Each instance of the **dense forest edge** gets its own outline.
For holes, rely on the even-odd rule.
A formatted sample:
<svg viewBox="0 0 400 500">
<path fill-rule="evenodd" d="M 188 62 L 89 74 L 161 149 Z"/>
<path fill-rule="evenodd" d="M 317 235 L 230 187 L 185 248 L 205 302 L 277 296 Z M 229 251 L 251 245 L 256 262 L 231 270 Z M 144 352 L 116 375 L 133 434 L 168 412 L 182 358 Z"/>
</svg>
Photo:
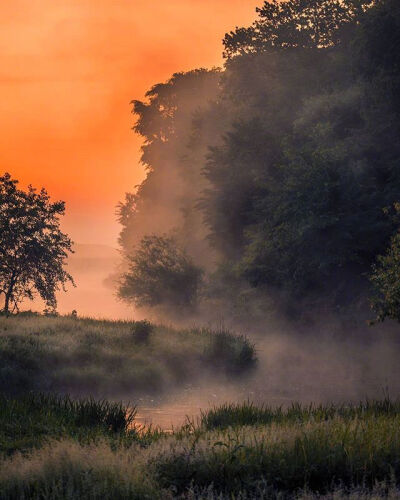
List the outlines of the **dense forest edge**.
<svg viewBox="0 0 400 500">
<path fill-rule="evenodd" d="M 117 207 L 122 228 L 119 240 L 125 256 L 125 271 L 120 278 L 118 288 L 121 299 L 169 318 L 195 317 L 216 320 L 216 312 L 227 321 L 263 325 L 268 317 L 284 317 L 295 322 L 310 324 L 320 316 L 344 318 L 363 328 L 366 322 L 398 318 L 399 201 L 400 197 L 400 142 L 399 44 L 400 8 L 397 1 L 346 0 L 339 2 L 330 0 L 267 2 L 257 10 L 258 17 L 254 24 L 228 33 L 224 39 L 224 69 L 199 69 L 173 75 L 169 81 L 152 86 L 144 101 L 133 100 L 134 131 L 142 137 L 142 162 L 148 174 L 144 182 Z"/>
</svg>

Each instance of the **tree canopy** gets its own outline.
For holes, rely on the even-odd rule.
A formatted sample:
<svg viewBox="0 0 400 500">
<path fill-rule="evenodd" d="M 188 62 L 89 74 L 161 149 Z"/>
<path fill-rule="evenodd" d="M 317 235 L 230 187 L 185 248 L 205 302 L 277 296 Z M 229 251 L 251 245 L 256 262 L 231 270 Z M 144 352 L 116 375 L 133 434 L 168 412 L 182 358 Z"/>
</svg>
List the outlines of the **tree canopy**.
<svg viewBox="0 0 400 500">
<path fill-rule="evenodd" d="M 368 7 L 372 6 L 373 0 L 289 0 L 284 1 L 272 0 L 264 2 L 263 6 L 256 9 L 259 18 L 248 28 L 240 27 L 224 36 L 224 54 L 227 59 L 235 56 L 274 50 L 295 48 L 310 49 L 332 47 L 348 39 L 355 22 L 357 22 Z"/>
</svg>

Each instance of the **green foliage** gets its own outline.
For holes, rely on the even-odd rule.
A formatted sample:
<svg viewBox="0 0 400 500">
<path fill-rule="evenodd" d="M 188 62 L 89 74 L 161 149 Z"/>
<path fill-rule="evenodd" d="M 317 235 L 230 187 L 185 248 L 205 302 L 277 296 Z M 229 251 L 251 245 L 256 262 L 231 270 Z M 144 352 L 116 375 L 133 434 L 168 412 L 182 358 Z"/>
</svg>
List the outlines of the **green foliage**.
<svg viewBox="0 0 400 500">
<path fill-rule="evenodd" d="M 377 261 L 372 267 L 372 272 L 370 276 L 370 281 L 373 288 L 373 295 L 371 299 L 371 306 L 376 315 L 376 320 L 383 322 L 386 318 L 400 321 L 400 233 L 397 232 L 391 239 L 391 243 L 385 254 L 377 256 Z M 397 218 L 400 212 L 400 204 L 396 203 L 395 207 Z"/>
<path fill-rule="evenodd" d="M 207 73 L 202 70 L 173 76 L 168 82 L 152 87 L 147 102 L 134 102 L 134 111 L 138 119 L 135 130 L 144 138 L 143 159 L 149 173 L 136 195 L 131 195 L 121 207 L 121 243 L 127 253 L 129 237 L 134 240 L 149 223 L 155 234 L 173 233 L 195 264 L 207 270 L 206 289 L 201 298 L 212 303 L 225 301 L 234 310 L 241 297 L 256 295 L 261 302 L 270 303 L 272 294 L 287 310 L 299 304 L 323 303 L 336 311 L 356 304 L 365 305 L 369 290 L 367 275 L 371 266 L 388 245 L 394 226 L 381 210 L 397 201 L 400 188 L 400 102 L 399 95 L 400 69 L 398 45 L 400 18 L 399 3 L 394 0 L 290 0 L 265 2 L 258 10 L 258 18 L 250 28 L 238 28 L 224 38 L 226 62 L 224 71 Z M 160 230 L 168 220 L 168 228 Z"/>
<path fill-rule="evenodd" d="M 0 295 L 4 296 L 3 314 L 18 311 L 18 306 L 22 300 L 26 298 L 33 299 L 35 292 L 43 299 L 50 310 L 54 310 L 57 304 L 55 293 L 61 286 L 63 290 L 68 282 L 74 283 L 71 275 L 65 271 L 64 267 L 68 252 L 72 252 L 72 242 L 60 229 L 60 216 L 64 215 L 66 205 L 61 201 L 52 203 L 47 192 L 43 189 L 38 193 L 31 185 L 26 192 L 17 188 L 18 182 L 7 173 L 0 177 Z"/>
<path fill-rule="evenodd" d="M 172 487 L 182 494 L 189 483 L 198 489 L 206 488 L 212 483 L 215 491 L 234 496 L 244 492 L 251 498 L 260 489 L 270 488 L 267 498 L 285 494 L 291 499 L 299 489 L 307 488 L 311 492 L 327 493 L 339 485 L 343 488 L 367 487 L 367 491 L 377 482 L 396 483 L 397 473 L 397 456 L 399 443 L 396 430 L 399 417 L 399 404 L 389 400 L 369 402 L 355 406 L 303 407 L 297 404 L 287 410 L 278 409 L 258 408 L 251 404 L 231 405 L 215 409 L 203 415 L 199 425 L 191 437 L 173 443 L 153 461 L 153 465 L 157 479 L 163 487 Z"/>
<path fill-rule="evenodd" d="M 150 429 L 146 430 L 135 424 L 136 408 L 106 401 L 97 401 L 93 399 L 72 399 L 68 396 L 59 396 L 48 394 L 30 393 L 17 398 L 0 395 L 0 455 L 2 475 L 0 481 L 0 499 L 35 498 L 85 498 L 89 499 L 110 497 L 124 499 L 158 498 L 158 494 L 146 479 L 136 477 L 134 472 L 130 471 L 128 480 L 125 470 L 121 469 L 123 462 L 117 460 L 115 450 L 128 448 L 133 445 L 146 446 L 162 437 L 162 432 Z M 13 455 L 11 459 L 4 458 Z"/>
<path fill-rule="evenodd" d="M 364 12 L 364 7 L 370 2 L 359 3 L 360 10 L 348 43 L 326 48 L 324 42 L 313 48 L 289 50 L 279 40 L 281 28 L 287 37 L 296 16 L 303 17 L 303 9 L 323 8 L 324 2 L 304 2 L 267 3 L 265 14 L 272 15 L 269 27 L 281 50 L 265 50 L 268 45 L 254 47 L 255 54 L 236 57 L 227 66 L 224 88 L 233 95 L 250 97 L 245 120 L 235 123 L 220 145 L 211 150 L 205 174 L 211 185 L 202 203 L 206 222 L 210 228 L 210 242 L 223 253 L 225 261 L 233 261 L 233 272 L 259 289 L 270 287 L 289 292 L 289 296 L 319 295 L 337 302 L 355 302 L 368 286 L 363 277 L 376 257 L 385 248 L 394 226 L 384 215 L 381 209 L 395 202 L 400 187 L 398 133 L 400 122 L 395 105 L 398 93 L 394 92 L 398 71 L 392 35 L 382 36 L 380 51 L 389 53 L 385 69 L 376 72 L 371 51 L 375 23 L 397 24 L 398 8 L 390 9 L 390 2 L 383 2 Z M 308 76 L 299 78 L 305 66 L 295 62 L 293 54 L 300 58 L 314 57 L 315 61 L 307 66 Z M 320 22 L 334 21 L 335 12 L 325 9 Z M 251 65 L 258 70 L 252 72 L 251 83 L 245 90 L 244 71 L 251 72 Z M 355 5 L 341 1 L 341 7 L 356 15 Z M 283 28 L 272 24 L 273 12 L 282 20 Z M 271 74 L 278 82 L 270 85 Z M 371 71 L 365 79 L 367 63 Z M 394 87 L 392 92 L 386 92 L 390 84 Z M 304 14 L 304 20 L 313 18 Z"/>
<path fill-rule="evenodd" d="M 347 280 L 352 271 L 357 274 L 360 268 L 367 269 L 377 253 L 384 245 L 392 230 L 392 224 L 386 220 L 380 208 L 393 199 L 394 192 L 379 181 L 375 167 L 368 164 L 365 151 L 360 150 L 359 137 L 364 134 L 366 126 L 357 110 L 363 105 L 362 93 L 357 86 L 340 92 L 308 100 L 299 114 L 295 126 L 295 135 L 283 145 L 281 163 L 274 178 L 270 179 L 264 192 L 259 196 L 255 193 L 258 216 L 253 224 L 247 231 L 248 244 L 240 264 L 241 270 L 251 283 L 257 285 L 265 283 L 287 288 L 303 293 L 317 287 L 329 293 L 331 287 L 339 286 L 342 279 Z M 348 133 L 343 135 L 345 125 Z"/>
<path fill-rule="evenodd" d="M 230 375 L 239 376 L 254 369 L 257 363 L 257 359 L 255 346 L 244 336 L 237 336 L 226 330 L 220 330 L 215 332 L 209 331 L 210 339 L 208 344 L 205 349 L 205 357 L 213 363 L 217 369 L 221 369 Z"/>
<path fill-rule="evenodd" d="M 389 418 L 384 416 L 377 418 L 366 418 L 361 421 L 337 418 L 321 423 L 309 422 L 305 425 L 288 425 L 252 428 L 246 427 L 211 433 L 203 438 L 189 440 L 182 444 L 178 443 L 170 450 L 159 457 L 154 465 L 156 476 L 163 487 L 173 487 L 182 493 L 190 482 L 204 488 L 213 483 L 215 489 L 226 494 L 238 494 L 243 488 L 251 494 L 262 481 L 275 490 L 288 495 L 306 487 L 313 492 L 326 493 L 340 484 L 345 487 L 366 485 L 371 488 L 376 482 L 389 481 L 398 474 L 397 456 L 399 443 L 396 429 L 399 417 Z"/>
<path fill-rule="evenodd" d="M 230 427 L 251 426 L 263 426 L 276 424 L 283 425 L 295 424 L 302 425 L 310 421 L 320 423 L 328 421 L 338 417 L 348 420 L 368 418 L 377 418 L 381 416 L 395 417 L 400 411 L 400 403 L 387 397 L 382 400 L 362 402 L 358 405 L 315 405 L 311 404 L 307 406 L 296 403 L 292 403 L 288 408 L 278 407 L 272 407 L 265 405 L 256 405 L 249 401 L 235 404 L 227 404 L 214 408 L 202 413 L 199 427 L 206 430 L 221 429 L 226 429 Z"/>
<path fill-rule="evenodd" d="M 199 69 L 185 73 L 176 73 L 167 82 L 155 85 L 147 92 L 145 101 L 132 101 L 136 122 L 134 129 L 143 139 L 141 162 L 149 173 L 135 193 L 128 193 L 124 202 L 119 204 L 118 213 L 121 226 L 120 243 L 125 253 L 129 254 L 145 235 L 152 234 L 172 233 L 177 226 L 181 227 L 180 240 L 184 243 L 196 240 L 197 245 L 192 244 L 192 248 L 200 247 L 201 256 L 201 238 L 196 238 L 196 234 L 201 228 L 201 218 L 195 208 L 199 192 L 204 184 L 201 175 L 201 163 L 213 138 L 220 122 L 224 119 L 223 115 L 214 116 L 213 124 L 203 127 L 203 115 L 209 107 L 208 102 L 218 95 L 220 70 L 216 69 L 209 70 Z"/>
<path fill-rule="evenodd" d="M 196 304 L 198 292 L 201 282 L 202 272 L 200 268 L 194 265 L 191 259 L 177 244 L 172 238 L 153 235 L 144 237 L 134 254 L 128 256 L 129 270 L 123 276 L 119 290 L 119 297 L 138 306 L 154 306 L 167 305 L 171 307 L 183 308 L 192 307 Z"/>
</svg>

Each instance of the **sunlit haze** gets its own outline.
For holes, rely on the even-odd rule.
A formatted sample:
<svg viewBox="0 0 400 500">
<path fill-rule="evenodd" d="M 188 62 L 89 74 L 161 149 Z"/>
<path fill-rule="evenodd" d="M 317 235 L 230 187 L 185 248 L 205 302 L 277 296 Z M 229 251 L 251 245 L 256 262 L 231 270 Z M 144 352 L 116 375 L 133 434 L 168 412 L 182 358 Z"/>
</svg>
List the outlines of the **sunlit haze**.
<svg viewBox="0 0 400 500">
<path fill-rule="evenodd" d="M 140 142 L 131 129 L 133 122 L 129 104 L 132 99 L 143 98 L 145 91 L 154 84 L 166 80 L 173 72 L 222 64 L 222 38 L 225 32 L 239 25 L 246 25 L 254 19 L 256 0 L 174 0 L 170 1 L 114 0 L 7 0 L 0 3 L 0 83 L 1 87 L 0 114 L 0 146 L 2 171 L 8 171 L 24 185 L 45 186 L 53 197 L 67 201 L 67 213 L 62 227 L 79 243 L 107 244 L 115 247 L 119 228 L 115 220 L 115 206 L 124 195 L 142 180 L 144 173 L 138 161 Z"/>
</svg>

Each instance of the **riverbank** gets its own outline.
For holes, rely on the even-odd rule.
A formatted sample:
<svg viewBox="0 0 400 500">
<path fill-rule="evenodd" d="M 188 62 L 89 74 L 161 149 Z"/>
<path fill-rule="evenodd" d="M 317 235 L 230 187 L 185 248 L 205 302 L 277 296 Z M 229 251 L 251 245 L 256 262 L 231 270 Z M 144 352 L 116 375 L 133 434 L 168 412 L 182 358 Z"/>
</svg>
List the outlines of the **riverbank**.
<svg viewBox="0 0 400 500">
<path fill-rule="evenodd" d="M 292 498 L 301 499 L 324 498 L 328 499 L 353 498 L 398 498 L 400 471 L 400 403 L 388 399 L 355 405 L 303 406 L 295 404 L 284 410 L 247 404 L 221 406 L 204 413 L 197 422 L 191 422 L 169 434 L 153 429 L 144 430 L 135 425 L 135 412 L 119 404 L 32 394 L 17 398 L 0 397 L 0 499 L 36 498 L 125 499 L 209 499 Z"/>
<path fill-rule="evenodd" d="M 246 338 L 234 335 L 226 331 L 213 331 L 203 328 L 177 330 L 171 327 L 151 324 L 144 321 L 105 321 L 69 316 L 46 317 L 35 314 L 21 314 L 14 317 L 0 317 L 0 392 L 13 395 L 31 391 L 66 393 L 78 396 L 92 396 L 115 399 L 136 399 L 141 395 L 160 394 L 207 377 L 214 379 L 239 376 L 249 373 L 256 365 L 256 355 L 254 347 Z"/>
</svg>

